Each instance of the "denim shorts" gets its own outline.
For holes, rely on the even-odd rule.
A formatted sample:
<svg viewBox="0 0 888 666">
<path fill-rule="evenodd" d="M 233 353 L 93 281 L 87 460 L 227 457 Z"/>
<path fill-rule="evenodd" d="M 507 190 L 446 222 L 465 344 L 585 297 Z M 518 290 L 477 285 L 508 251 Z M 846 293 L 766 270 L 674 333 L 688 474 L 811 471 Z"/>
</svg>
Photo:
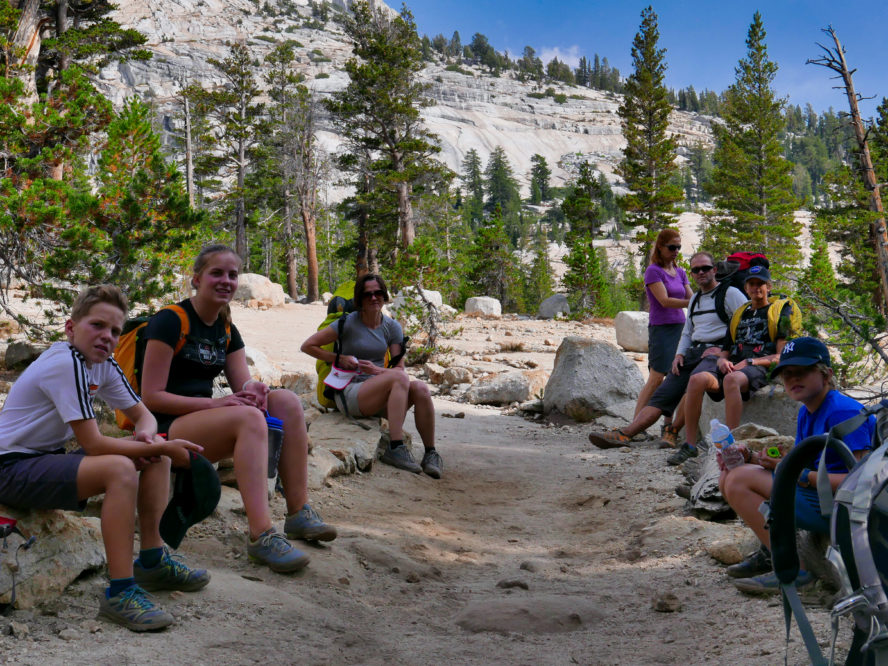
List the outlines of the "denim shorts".
<svg viewBox="0 0 888 666">
<path fill-rule="evenodd" d="M 68 453 L 62 450 L 58 452 L 30 455 L 7 454 L 0 458 L 0 504 L 22 509 L 56 509 L 82 511 L 86 505 L 86 501 L 78 500 L 77 477 L 79 466 L 85 455 L 83 451 Z"/>
<path fill-rule="evenodd" d="M 821 514 L 820 509 L 819 499 L 816 488 L 809 488 L 797 487 L 795 499 L 795 505 L 796 527 L 817 533 L 830 534 L 830 520 Z"/>
</svg>

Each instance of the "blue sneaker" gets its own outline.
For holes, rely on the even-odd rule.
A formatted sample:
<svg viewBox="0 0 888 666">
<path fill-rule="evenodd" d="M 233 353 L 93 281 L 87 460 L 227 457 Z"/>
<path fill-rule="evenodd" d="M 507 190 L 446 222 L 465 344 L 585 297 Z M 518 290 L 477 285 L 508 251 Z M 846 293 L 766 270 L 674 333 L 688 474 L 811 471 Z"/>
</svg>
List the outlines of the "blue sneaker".
<svg viewBox="0 0 888 666">
<path fill-rule="evenodd" d="M 134 563 L 133 572 L 136 583 L 146 591 L 175 590 L 190 592 L 196 591 L 206 586 L 210 581 L 210 574 L 205 569 L 191 569 L 178 560 L 179 555 L 173 556 L 165 546 L 160 563 L 155 567 L 148 569 L 144 568 L 138 558 Z"/>
<path fill-rule="evenodd" d="M 152 602 L 145 591 L 137 585 L 133 585 L 114 597 L 109 597 L 104 593 L 100 603 L 99 616 L 121 625 L 133 631 L 152 631 L 165 628 L 174 622 L 173 616 Z"/>
<path fill-rule="evenodd" d="M 779 592 L 779 581 L 775 573 L 773 571 L 758 576 L 733 580 L 731 581 L 736 588 L 744 593 L 753 594 L 775 594 Z M 812 583 L 816 580 L 816 576 L 808 571 L 800 570 L 795 582 L 797 588 L 800 589 Z"/>
<path fill-rule="evenodd" d="M 318 514 L 307 502 L 300 511 L 288 517 L 284 524 L 284 532 L 289 539 L 300 539 L 308 541 L 333 541 L 337 535 L 336 528 L 325 524 Z"/>
<path fill-rule="evenodd" d="M 281 573 L 295 572 L 305 567 L 310 561 L 309 556 L 296 548 L 288 541 L 283 534 L 270 530 L 263 534 L 255 541 L 250 541 L 247 549 L 249 560 L 267 565 L 273 571 Z"/>
</svg>

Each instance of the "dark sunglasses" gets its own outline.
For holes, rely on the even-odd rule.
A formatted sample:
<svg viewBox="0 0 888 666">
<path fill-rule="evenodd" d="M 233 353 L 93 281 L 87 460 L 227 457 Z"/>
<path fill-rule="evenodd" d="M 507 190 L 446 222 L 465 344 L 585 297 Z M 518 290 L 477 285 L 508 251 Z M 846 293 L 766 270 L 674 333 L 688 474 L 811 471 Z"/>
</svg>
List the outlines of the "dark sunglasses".
<svg viewBox="0 0 888 666">
<path fill-rule="evenodd" d="M 693 274 L 699 274 L 711 271 L 714 267 L 711 265 L 706 265 L 704 266 L 700 266 L 694 267 L 690 269 Z"/>
<path fill-rule="evenodd" d="M 673 252 L 679 251 L 681 249 L 681 245 L 679 244 L 671 244 L 666 246 L 667 249 Z"/>
<path fill-rule="evenodd" d="M 385 299 L 385 292 L 382 290 L 376 290 L 374 291 L 367 291 L 362 293 L 362 299 L 369 298 L 380 298 Z"/>
</svg>

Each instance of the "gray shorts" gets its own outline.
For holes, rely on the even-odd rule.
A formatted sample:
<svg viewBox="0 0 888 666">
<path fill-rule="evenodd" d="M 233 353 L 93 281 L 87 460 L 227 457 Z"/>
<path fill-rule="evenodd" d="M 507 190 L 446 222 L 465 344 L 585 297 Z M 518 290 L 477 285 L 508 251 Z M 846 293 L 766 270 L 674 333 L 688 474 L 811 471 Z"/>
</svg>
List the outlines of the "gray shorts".
<svg viewBox="0 0 888 666">
<path fill-rule="evenodd" d="M 342 402 L 347 410 L 348 415 L 358 418 L 368 416 L 379 416 L 384 417 L 386 413 L 385 407 L 375 415 L 364 415 L 360 410 L 358 402 L 358 395 L 363 382 L 351 382 L 341 391 L 335 393 L 334 399 L 340 412 L 346 413 Z"/>
<path fill-rule="evenodd" d="M 685 324 L 665 324 L 648 326 L 648 341 L 649 349 L 648 368 L 664 375 L 670 372 L 675 353 Z"/>
<path fill-rule="evenodd" d="M 748 401 L 752 393 L 767 385 L 768 368 L 761 366 L 747 366 L 738 371 L 746 376 L 749 384 L 747 391 L 741 393 L 741 397 L 743 401 Z M 716 368 L 718 357 L 711 356 L 702 360 L 698 366 L 698 371 L 708 372 L 716 377 L 720 388 L 716 391 L 707 391 L 707 394 L 713 401 L 718 402 L 724 399 L 723 386 L 724 375 Z"/>
<path fill-rule="evenodd" d="M 10 454 L 0 457 L 0 504 L 22 509 L 56 509 L 82 511 L 87 503 L 78 499 L 77 476 L 79 466 L 85 455 L 82 451 L 67 453 L 61 452 L 49 453 L 26 457 Z"/>
</svg>

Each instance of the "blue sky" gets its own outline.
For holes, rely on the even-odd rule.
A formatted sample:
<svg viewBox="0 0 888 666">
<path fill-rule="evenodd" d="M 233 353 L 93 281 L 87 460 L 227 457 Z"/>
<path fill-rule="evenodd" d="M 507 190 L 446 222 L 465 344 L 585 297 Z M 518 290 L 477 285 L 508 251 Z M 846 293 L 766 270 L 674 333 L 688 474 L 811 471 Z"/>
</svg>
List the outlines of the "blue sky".
<svg viewBox="0 0 888 666">
<path fill-rule="evenodd" d="M 720 92 L 733 82 L 735 65 L 745 55 L 745 36 L 755 10 L 762 12 L 770 58 L 780 66 L 775 85 L 777 93 L 802 107 L 809 101 L 818 113 L 832 106 L 838 111 L 849 109 L 844 92 L 833 89 L 832 71 L 804 63 L 822 53 L 815 41 L 831 46 L 831 40 L 821 29 L 832 25 L 846 49 L 849 66 L 858 70 L 853 78 L 857 92 L 877 99 L 860 103 L 863 116 L 872 116 L 882 97 L 888 97 L 888 38 L 888 1 L 864 0 L 848 4 L 824 1 L 773 0 L 769 3 L 753 3 L 740 0 L 670 0 L 652 4 L 659 18 L 660 45 L 667 49 L 667 85 L 676 89 L 692 85 L 699 91 L 706 88 Z M 574 65 L 582 55 L 590 59 L 597 52 L 625 75 L 631 72 L 631 42 L 639 27 L 641 10 L 652 3 L 619 0 L 413 0 L 406 3 L 413 13 L 420 33 L 432 37 L 440 32 L 448 38 L 458 29 L 463 44 L 470 43 L 473 33 L 482 32 L 499 52 L 507 49 L 513 58 L 518 56 L 528 44 L 546 61 L 554 55 Z M 400 10 L 401 5 L 389 0 L 388 5 Z"/>
</svg>

